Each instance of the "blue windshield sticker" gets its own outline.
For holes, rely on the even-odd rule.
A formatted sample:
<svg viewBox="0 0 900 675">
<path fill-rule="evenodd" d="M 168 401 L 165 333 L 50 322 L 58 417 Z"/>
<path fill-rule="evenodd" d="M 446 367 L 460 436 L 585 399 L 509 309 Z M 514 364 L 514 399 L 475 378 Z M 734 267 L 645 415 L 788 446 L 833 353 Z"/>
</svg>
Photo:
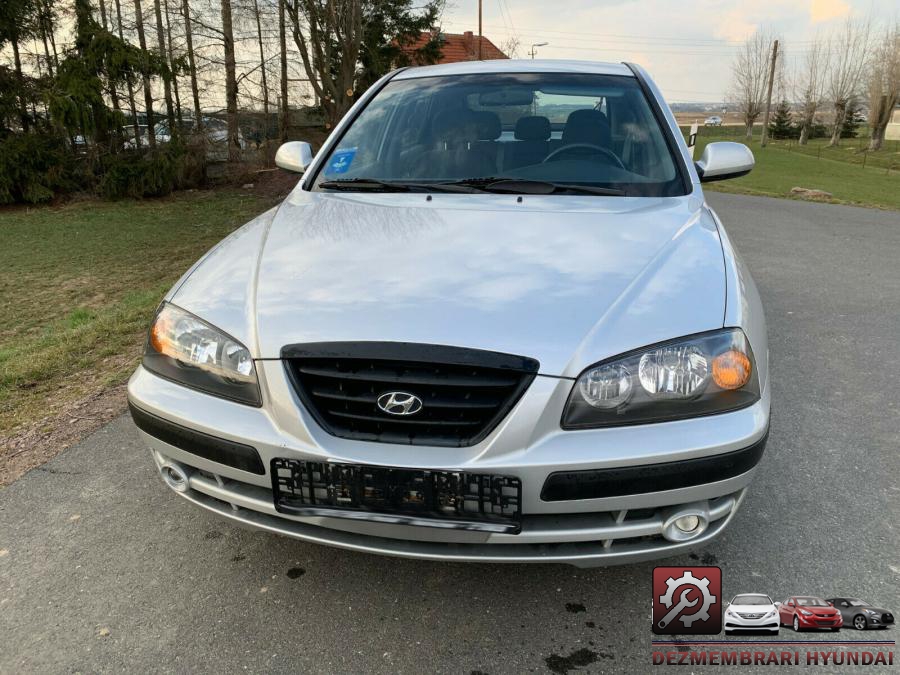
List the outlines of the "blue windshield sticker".
<svg viewBox="0 0 900 675">
<path fill-rule="evenodd" d="M 332 155 L 325 173 L 328 174 L 342 174 L 347 172 L 354 159 L 357 150 L 356 146 L 352 148 L 338 149 Z"/>
</svg>

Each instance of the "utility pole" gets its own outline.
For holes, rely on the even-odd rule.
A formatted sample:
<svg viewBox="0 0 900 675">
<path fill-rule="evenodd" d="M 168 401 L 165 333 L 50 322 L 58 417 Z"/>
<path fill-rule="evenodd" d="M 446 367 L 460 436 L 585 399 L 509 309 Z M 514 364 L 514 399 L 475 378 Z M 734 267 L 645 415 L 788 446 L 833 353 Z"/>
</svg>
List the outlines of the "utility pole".
<svg viewBox="0 0 900 675">
<path fill-rule="evenodd" d="M 483 0 L 478 0 L 478 51 L 477 49 L 478 60 L 483 60 L 482 45 L 482 8 Z"/>
<path fill-rule="evenodd" d="M 778 40 L 776 39 L 773 44 L 773 49 L 772 53 L 770 70 L 768 86 L 766 108 L 764 118 L 764 122 L 761 139 L 761 147 L 765 147 L 767 143 L 769 116 L 770 116 L 771 103 L 775 71 L 778 47 Z"/>
</svg>

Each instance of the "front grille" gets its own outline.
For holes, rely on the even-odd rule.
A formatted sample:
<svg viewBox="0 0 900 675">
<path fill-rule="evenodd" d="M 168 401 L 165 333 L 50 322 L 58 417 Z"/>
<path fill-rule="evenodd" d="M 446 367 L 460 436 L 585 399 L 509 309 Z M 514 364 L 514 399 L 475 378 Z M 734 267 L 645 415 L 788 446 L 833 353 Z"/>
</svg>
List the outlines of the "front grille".
<svg viewBox="0 0 900 675">
<path fill-rule="evenodd" d="M 760 619 L 765 615 L 762 613 L 743 613 L 737 612 L 738 616 L 745 619 Z"/>
<path fill-rule="evenodd" d="M 508 354 L 434 345 L 365 342 L 361 343 L 324 343 L 290 346 L 282 350 L 288 373 L 304 405 L 327 432 L 342 438 L 400 444 L 460 447 L 473 445 L 483 440 L 508 413 L 536 375 L 539 363 L 535 360 Z M 403 397 L 411 395 L 421 400 L 421 407 L 406 415 L 391 415 L 378 407 L 379 397 L 396 392 Z"/>
</svg>

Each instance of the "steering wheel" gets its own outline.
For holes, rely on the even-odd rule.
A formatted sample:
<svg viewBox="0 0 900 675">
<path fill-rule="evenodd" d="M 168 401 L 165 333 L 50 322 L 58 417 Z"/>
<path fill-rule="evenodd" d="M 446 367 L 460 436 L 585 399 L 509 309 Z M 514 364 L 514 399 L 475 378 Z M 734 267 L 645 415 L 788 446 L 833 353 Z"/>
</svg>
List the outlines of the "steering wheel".
<svg viewBox="0 0 900 675">
<path fill-rule="evenodd" d="M 547 155 L 542 162 L 543 163 L 553 160 L 564 154 L 574 150 L 590 150 L 595 152 L 590 154 L 602 154 L 612 160 L 615 165 L 624 170 L 625 166 L 617 155 L 608 149 L 591 143 L 573 143 L 558 148 Z"/>
</svg>

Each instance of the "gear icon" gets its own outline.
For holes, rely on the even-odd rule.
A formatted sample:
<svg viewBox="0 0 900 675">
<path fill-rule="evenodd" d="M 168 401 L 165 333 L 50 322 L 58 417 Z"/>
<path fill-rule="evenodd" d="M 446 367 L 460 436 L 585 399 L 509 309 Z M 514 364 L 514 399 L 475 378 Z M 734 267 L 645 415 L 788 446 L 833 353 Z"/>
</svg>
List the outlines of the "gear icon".
<svg viewBox="0 0 900 675">
<path fill-rule="evenodd" d="M 689 628 L 697 621 L 708 621 L 710 617 L 708 610 L 713 603 L 717 600 L 716 596 L 711 595 L 709 591 L 710 579 L 694 577 L 690 570 L 686 570 L 682 576 L 676 579 L 670 576 L 666 581 L 667 591 L 658 600 L 670 610 L 674 602 L 673 595 L 679 587 L 687 585 L 696 587 L 701 593 L 703 597 L 703 602 L 699 610 L 693 614 L 678 616 L 685 628 Z"/>
</svg>

